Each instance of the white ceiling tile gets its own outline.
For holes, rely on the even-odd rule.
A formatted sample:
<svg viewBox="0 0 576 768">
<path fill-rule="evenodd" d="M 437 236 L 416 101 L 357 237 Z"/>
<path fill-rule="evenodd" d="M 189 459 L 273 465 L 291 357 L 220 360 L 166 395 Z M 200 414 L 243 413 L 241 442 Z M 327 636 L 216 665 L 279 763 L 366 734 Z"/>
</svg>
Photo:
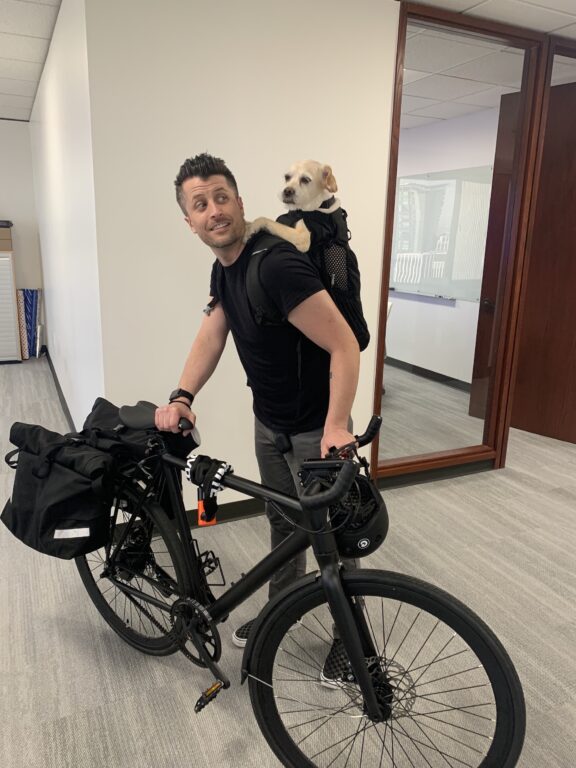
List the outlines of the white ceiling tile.
<svg viewBox="0 0 576 768">
<path fill-rule="evenodd" d="M 495 51 L 502 50 L 506 44 L 501 41 L 497 41 L 485 38 L 477 33 L 475 34 L 469 31 L 456 29 L 443 31 L 441 29 L 431 28 L 426 33 L 430 35 L 445 40 L 456 40 L 461 43 L 464 43 L 471 46 L 476 46 L 484 48 L 490 51 Z"/>
<path fill-rule="evenodd" d="M 545 7 L 546 9 L 555 11 L 562 12 L 576 16 L 576 0 L 522 0 L 522 2 L 531 5 Z"/>
<path fill-rule="evenodd" d="M 403 85 L 406 85 L 410 83 L 429 76 L 429 73 L 425 72 L 420 72 L 413 70 L 405 68 L 403 72 Z"/>
<path fill-rule="evenodd" d="M 556 85 L 576 82 L 576 59 L 568 59 L 567 57 L 559 56 L 555 56 L 553 64 L 553 68 L 551 82 L 552 85 Z"/>
<path fill-rule="evenodd" d="M 462 12 L 471 8 L 478 4 L 478 0 L 420 0 L 421 3 L 425 5 L 432 5 L 456 12 Z"/>
<path fill-rule="evenodd" d="M 11 33 L 49 39 L 51 35 L 58 13 L 58 6 L 39 4 L 17 0 L 0 0 L 0 32 Z"/>
<path fill-rule="evenodd" d="M 437 119 L 429 117 L 422 117 L 410 115 L 401 115 L 401 121 L 400 126 L 401 130 L 405 130 L 415 128 L 434 123 L 438 123 L 442 121 Z"/>
<path fill-rule="evenodd" d="M 0 58 L 0 78 L 10 78 L 14 79 L 38 81 L 42 71 L 42 64 L 11 59 Z"/>
<path fill-rule="evenodd" d="M 576 39 L 576 23 L 567 27 L 561 28 L 555 31 L 557 35 L 571 39 Z"/>
<path fill-rule="evenodd" d="M 427 107 L 432 106 L 439 103 L 439 101 L 431 98 L 428 98 L 412 96 L 403 93 L 402 100 L 402 111 L 407 113 L 410 112 Z"/>
<path fill-rule="evenodd" d="M 1 107 L 1 115 L 0 119 L 8 119 L 28 121 L 30 117 L 31 111 L 31 107 L 29 108 L 15 107 L 7 106 L 5 107 Z"/>
<path fill-rule="evenodd" d="M 468 14 L 475 17 L 485 18 L 545 32 L 549 32 L 572 23 L 576 15 L 576 11 L 572 16 L 554 11 L 540 5 L 530 5 L 520 0 L 487 0 L 472 9 Z"/>
<path fill-rule="evenodd" d="M 417 116 L 432 117 L 443 119 L 450 119 L 483 110 L 484 107 L 450 101 L 446 101 L 426 108 L 417 110 L 413 114 Z"/>
<path fill-rule="evenodd" d="M 424 72 L 437 73 L 461 64 L 466 63 L 490 54 L 490 49 L 477 46 L 472 46 L 459 40 L 457 35 L 448 42 L 445 38 L 436 37 L 428 34 L 424 34 L 407 41 L 404 62 L 408 68 Z"/>
<path fill-rule="evenodd" d="M 509 93 L 516 92 L 519 90 L 518 89 L 500 86 L 496 87 L 493 87 L 479 93 L 471 94 L 456 100 L 452 103 L 462 103 L 474 105 L 485 108 L 499 107 L 501 95 Z"/>
<path fill-rule="evenodd" d="M 12 95 L 4 94 L 0 93 L 0 107 L 8 107 L 31 108 L 33 104 L 34 99 L 28 96 Z"/>
<path fill-rule="evenodd" d="M 503 85 L 520 88 L 522 78 L 523 58 L 514 54 L 501 52 L 495 52 L 481 59 L 458 66 L 444 72 L 445 75 L 454 76 L 496 85 Z"/>
<path fill-rule="evenodd" d="M 15 0 L 18 2 L 22 2 L 27 3 L 25 2 L 36 4 L 49 5 L 57 7 L 61 6 L 61 0 Z"/>
<path fill-rule="evenodd" d="M 34 96 L 37 88 L 37 83 L 33 81 L 19 80 L 0 77 L 0 94 L 8 95 L 11 94 L 17 94 L 23 96 Z"/>
<path fill-rule="evenodd" d="M 6 58 L 34 62 L 42 64 L 45 60 L 49 46 L 49 40 L 41 38 L 26 37 L 22 35 L 12 34 L 0 33 L 0 51 L 2 56 Z"/>
<path fill-rule="evenodd" d="M 455 77 L 448 77 L 444 75 L 433 75 L 425 79 L 409 84 L 403 91 L 408 95 L 429 97 L 433 95 L 437 100 L 451 100 L 463 97 L 468 94 L 479 92 L 488 88 L 486 84 Z"/>
</svg>

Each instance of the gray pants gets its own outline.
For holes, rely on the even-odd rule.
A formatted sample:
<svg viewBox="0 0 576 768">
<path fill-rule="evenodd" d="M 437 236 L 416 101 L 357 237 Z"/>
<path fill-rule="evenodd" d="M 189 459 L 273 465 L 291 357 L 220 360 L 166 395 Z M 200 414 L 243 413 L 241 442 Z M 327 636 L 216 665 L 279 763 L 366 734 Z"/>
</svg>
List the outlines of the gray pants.
<svg viewBox="0 0 576 768">
<path fill-rule="evenodd" d="M 255 418 L 255 449 L 262 483 L 280 492 L 293 496 L 300 495 L 302 488 L 297 474 L 303 461 L 320 457 L 320 445 L 323 432 L 322 428 L 312 431 L 290 436 L 291 448 L 283 454 L 275 443 L 277 435 Z M 280 568 L 273 576 L 269 585 L 269 597 L 271 598 L 306 573 L 306 552 L 303 552 Z M 293 526 L 282 517 L 272 504 L 266 503 L 266 512 L 271 528 L 271 548 L 275 548 L 294 530 Z M 344 567 L 353 568 L 357 565 L 354 560 L 343 560 Z M 289 510 L 285 510 L 289 518 L 295 514 Z"/>
</svg>

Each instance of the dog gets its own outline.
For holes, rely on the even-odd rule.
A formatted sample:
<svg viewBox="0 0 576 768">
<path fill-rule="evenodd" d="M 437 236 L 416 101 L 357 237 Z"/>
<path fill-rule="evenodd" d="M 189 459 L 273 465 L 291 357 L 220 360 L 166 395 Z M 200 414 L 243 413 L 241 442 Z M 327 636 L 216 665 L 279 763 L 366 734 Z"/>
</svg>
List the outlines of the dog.
<svg viewBox="0 0 576 768">
<path fill-rule="evenodd" d="M 339 188 L 330 166 L 313 160 L 295 162 L 284 175 L 285 184 L 279 193 L 279 198 L 289 211 L 301 211 L 305 212 L 320 211 L 327 214 L 332 213 L 340 207 L 340 201 L 333 195 Z M 311 235 L 303 219 L 299 219 L 293 227 L 278 222 L 265 217 L 260 217 L 251 222 L 247 222 L 244 240 L 245 242 L 257 232 L 263 230 L 290 242 L 301 252 L 306 252 L 310 249 Z"/>
</svg>

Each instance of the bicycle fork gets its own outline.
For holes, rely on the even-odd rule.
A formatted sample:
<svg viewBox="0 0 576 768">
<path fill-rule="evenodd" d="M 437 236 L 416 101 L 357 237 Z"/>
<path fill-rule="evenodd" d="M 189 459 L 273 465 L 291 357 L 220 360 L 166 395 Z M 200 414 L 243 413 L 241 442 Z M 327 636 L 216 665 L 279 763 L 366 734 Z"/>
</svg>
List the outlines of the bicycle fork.
<svg viewBox="0 0 576 768">
<path fill-rule="evenodd" d="M 377 653 L 361 606 L 352 604 L 344 590 L 335 545 L 332 551 L 315 552 L 321 569 L 321 581 L 330 609 L 357 683 L 364 699 L 366 715 L 374 722 L 382 722 L 387 716 L 378 700 L 371 675 L 366 664 L 366 658 L 375 657 Z M 315 551 L 317 546 L 323 549 L 328 549 L 326 539 L 332 537 L 318 537 L 325 540 L 315 542 Z"/>
</svg>

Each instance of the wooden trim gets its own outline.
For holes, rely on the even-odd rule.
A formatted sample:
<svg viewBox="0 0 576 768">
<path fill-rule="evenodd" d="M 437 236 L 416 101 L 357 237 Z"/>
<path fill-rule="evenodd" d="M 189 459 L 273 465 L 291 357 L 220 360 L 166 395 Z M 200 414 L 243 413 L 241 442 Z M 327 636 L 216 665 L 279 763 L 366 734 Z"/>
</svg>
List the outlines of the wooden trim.
<svg viewBox="0 0 576 768">
<path fill-rule="evenodd" d="M 515 148 L 513 180 L 513 197 L 509 213 L 510 219 L 506 226 L 504 251 L 506 256 L 503 262 L 500 290 L 502 297 L 502 304 L 494 374 L 491 384 L 492 390 L 490 413 L 484 442 L 494 446 L 497 452 L 496 467 L 503 466 L 506 449 L 509 424 L 505 417 L 507 409 L 511 407 L 511 383 L 512 361 L 516 340 L 518 317 L 518 304 L 520 296 L 527 220 L 532 190 L 532 176 L 534 161 L 533 151 L 534 147 L 535 127 L 539 112 L 534 110 L 534 100 L 527 97 L 533 94 L 538 81 L 539 63 L 543 46 L 534 46 L 526 51 L 526 56 L 521 91 L 519 130 L 520 141 Z"/>
<path fill-rule="evenodd" d="M 530 260 L 529 249 L 534 222 L 534 208 L 539 184 L 548 99 L 548 86 L 551 70 L 551 46 L 548 38 L 536 53 L 534 65 L 535 69 L 532 85 L 533 101 L 527 108 L 528 129 L 526 166 L 524 190 L 518 227 L 518 239 L 515 251 L 514 267 L 515 271 L 510 299 L 510 314 L 505 354 L 505 367 L 502 393 L 497 422 L 499 430 L 496 443 L 498 452 L 496 467 L 504 467 L 507 449 L 507 440 L 512 414 L 514 389 L 518 360 L 518 346 L 517 341 L 522 321 L 525 296 L 525 288 Z"/>
<path fill-rule="evenodd" d="M 376 477 L 380 478 L 397 475 L 420 472 L 484 461 L 494 461 L 496 457 L 496 451 L 488 446 L 473 446 L 430 454 L 422 454 L 380 462 L 376 472 Z"/>
<path fill-rule="evenodd" d="M 521 283 L 523 250 L 526 242 L 526 226 L 531 198 L 534 157 L 540 105 L 541 55 L 550 37 L 538 32 L 418 4 L 402 2 L 400 12 L 389 166 L 378 336 L 375 371 L 374 412 L 380 414 L 384 371 L 386 320 L 395 206 L 403 77 L 407 25 L 409 20 L 436 22 L 444 26 L 453 27 L 455 31 L 496 36 L 505 43 L 526 49 L 521 90 L 521 121 L 520 140 L 515 148 L 513 183 L 513 197 L 505 229 L 503 249 L 505 254 L 504 262 L 506 271 L 502 278 L 501 330 L 499 335 L 488 412 L 485 417 L 484 445 L 388 460 L 378 463 L 379 438 L 373 442 L 371 454 L 372 473 L 375 478 L 483 461 L 493 461 L 495 467 L 502 466 L 505 456 L 511 409 L 513 357 L 517 326 Z M 531 98 L 535 88 L 537 100 Z"/>
<path fill-rule="evenodd" d="M 405 6 L 402 2 L 400 10 L 396 63 L 396 75 L 392 119 L 388 176 L 386 212 L 384 229 L 383 262 L 381 280 L 375 376 L 374 399 L 373 413 L 380 414 L 382 407 L 382 390 L 384 375 L 385 342 L 387 319 L 387 310 L 393 231 L 395 212 L 396 183 L 399 145 L 404 59 L 406 39 L 407 15 Z M 379 434 L 372 443 L 370 464 L 372 468 L 372 475 L 375 476 L 378 462 L 379 442 Z"/>
</svg>

